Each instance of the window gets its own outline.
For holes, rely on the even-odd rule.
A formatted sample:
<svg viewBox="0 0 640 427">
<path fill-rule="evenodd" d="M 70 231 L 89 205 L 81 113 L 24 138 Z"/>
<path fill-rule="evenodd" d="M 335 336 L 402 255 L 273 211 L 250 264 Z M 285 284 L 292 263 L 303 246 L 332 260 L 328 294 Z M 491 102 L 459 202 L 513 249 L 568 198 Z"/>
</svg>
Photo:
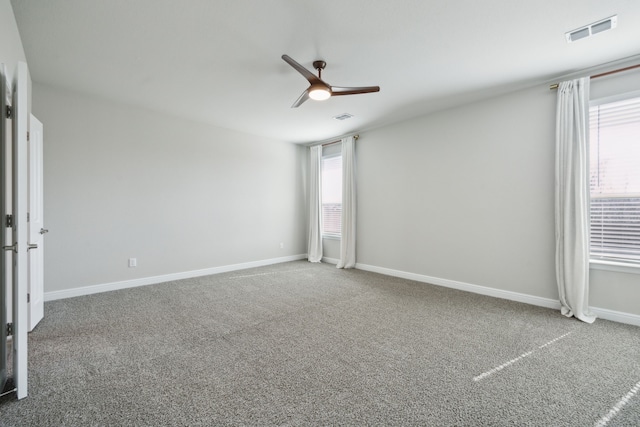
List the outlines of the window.
<svg viewBox="0 0 640 427">
<path fill-rule="evenodd" d="M 620 262 L 640 266 L 640 97 L 636 97 L 604 103 L 592 102 L 590 109 L 590 186 L 591 204 L 590 208 L 591 226 L 590 255 L 592 260 Z"/>
<path fill-rule="evenodd" d="M 342 158 L 340 154 L 328 154 L 322 158 L 322 213 L 323 227 L 322 234 L 326 237 L 341 237 L 341 231 L 342 195 Z"/>
</svg>

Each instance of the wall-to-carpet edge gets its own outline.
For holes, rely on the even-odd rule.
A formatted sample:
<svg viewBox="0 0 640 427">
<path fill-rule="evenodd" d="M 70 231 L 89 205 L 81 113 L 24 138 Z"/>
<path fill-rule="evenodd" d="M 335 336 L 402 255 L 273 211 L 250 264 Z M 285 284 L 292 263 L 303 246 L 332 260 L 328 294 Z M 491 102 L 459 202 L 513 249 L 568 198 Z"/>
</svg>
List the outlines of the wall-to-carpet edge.
<svg viewBox="0 0 640 427">
<path fill-rule="evenodd" d="M 305 259 L 306 253 L 290 256 L 270 259 L 190 271 L 109 283 L 88 286 L 59 291 L 45 292 L 45 301 L 49 301 L 135 287 L 161 283 L 170 281 L 209 275 L 251 268 Z M 359 263 L 355 265 L 358 269 L 445 287 L 488 296 L 510 300 L 553 309 L 560 309 L 560 304 L 557 300 L 467 283 L 397 270 Z M 600 318 L 617 322 L 640 326 L 640 316 L 632 314 L 595 307 L 591 307 L 592 311 Z M 326 263 L 336 264 L 338 260 L 324 257 L 322 261 Z"/>
<path fill-rule="evenodd" d="M 357 263 L 355 268 L 359 269 L 431 284 L 450 288 L 524 303 L 555 309 L 560 309 L 560 303 L 556 300 L 520 293 L 451 280 L 412 273 L 364 264 Z M 617 322 L 640 326 L 640 316 L 631 313 L 627 313 L 595 307 L 590 308 L 600 318 Z M 332 262 L 329 259 L 323 261 Z"/>
<path fill-rule="evenodd" d="M 135 279 L 81 287 L 64 290 L 47 292 L 44 295 L 45 301 L 49 301 L 117 290 L 161 283 L 170 281 L 203 276 L 227 272 L 257 267 L 304 259 L 306 258 L 306 254 L 295 255 L 282 257 L 236 264 L 229 265 L 176 273 Z"/>
</svg>

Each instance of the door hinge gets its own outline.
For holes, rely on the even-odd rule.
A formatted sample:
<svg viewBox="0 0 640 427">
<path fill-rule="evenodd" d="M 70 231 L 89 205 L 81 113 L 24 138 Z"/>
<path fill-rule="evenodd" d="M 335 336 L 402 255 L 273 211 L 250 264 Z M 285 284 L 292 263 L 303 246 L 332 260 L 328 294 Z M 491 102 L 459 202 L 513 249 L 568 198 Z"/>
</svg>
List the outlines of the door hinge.
<svg viewBox="0 0 640 427">
<path fill-rule="evenodd" d="M 7 323 L 6 328 L 7 337 L 8 336 L 12 336 L 14 331 L 14 328 L 13 323 Z"/>
<path fill-rule="evenodd" d="M 30 303 L 30 293 L 27 293 L 27 303 Z"/>
<path fill-rule="evenodd" d="M 30 133 L 31 132 L 27 131 L 27 141 L 30 141 Z"/>
<path fill-rule="evenodd" d="M 12 118 L 12 107 L 10 106 L 6 106 L 6 118 L 8 119 Z"/>
<path fill-rule="evenodd" d="M 30 222 L 30 213 L 27 213 L 27 222 Z"/>
<path fill-rule="evenodd" d="M 6 214 L 5 227 L 9 228 L 13 227 L 13 215 L 8 214 L 7 216 Z"/>
</svg>

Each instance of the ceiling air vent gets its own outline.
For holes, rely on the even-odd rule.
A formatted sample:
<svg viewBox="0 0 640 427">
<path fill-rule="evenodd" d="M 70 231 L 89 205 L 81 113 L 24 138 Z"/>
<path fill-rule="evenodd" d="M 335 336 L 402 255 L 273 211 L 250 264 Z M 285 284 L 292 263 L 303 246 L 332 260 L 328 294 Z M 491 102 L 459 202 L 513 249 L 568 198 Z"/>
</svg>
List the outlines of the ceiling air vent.
<svg viewBox="0 0 640 427">
<path fill-rule="evenodd" d="M 353 117 L 354 116 L 348 113 L 344 113 L 333 117 L 334 119 L 339 120 L 346 120 Z"/>
<path fill-rule="evenodd" d="M 569 32 L 565 33 L 566 40 L 569 43 L 579 40 L 610 29 L 616 28 L 617 24 L 617 15 L 612 16 L 596 22 Z"/>
</svg>

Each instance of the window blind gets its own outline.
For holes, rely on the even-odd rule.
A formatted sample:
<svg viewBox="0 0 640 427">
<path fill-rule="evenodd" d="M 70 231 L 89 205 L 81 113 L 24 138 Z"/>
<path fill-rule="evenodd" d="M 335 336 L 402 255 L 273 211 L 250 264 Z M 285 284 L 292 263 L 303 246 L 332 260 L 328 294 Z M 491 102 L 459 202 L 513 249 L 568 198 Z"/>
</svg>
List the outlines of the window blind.
<svg viewBox="0 0 640 427">
<path fill-rule="evenodd" d="M 590 108 L 590 153 L 591 235 L 590 244 L 591 258 L 640 264 L 640 97 L 620 101 L 595 105 Z"/>
<path fill-rule="evenodd" d="M 328 157 L 323 157 L 322 162 L 322 204 L 323 226 L 323 235 L 341 237 L 342 194 L 342 158 L 340 154 Z"/>
</svg>

